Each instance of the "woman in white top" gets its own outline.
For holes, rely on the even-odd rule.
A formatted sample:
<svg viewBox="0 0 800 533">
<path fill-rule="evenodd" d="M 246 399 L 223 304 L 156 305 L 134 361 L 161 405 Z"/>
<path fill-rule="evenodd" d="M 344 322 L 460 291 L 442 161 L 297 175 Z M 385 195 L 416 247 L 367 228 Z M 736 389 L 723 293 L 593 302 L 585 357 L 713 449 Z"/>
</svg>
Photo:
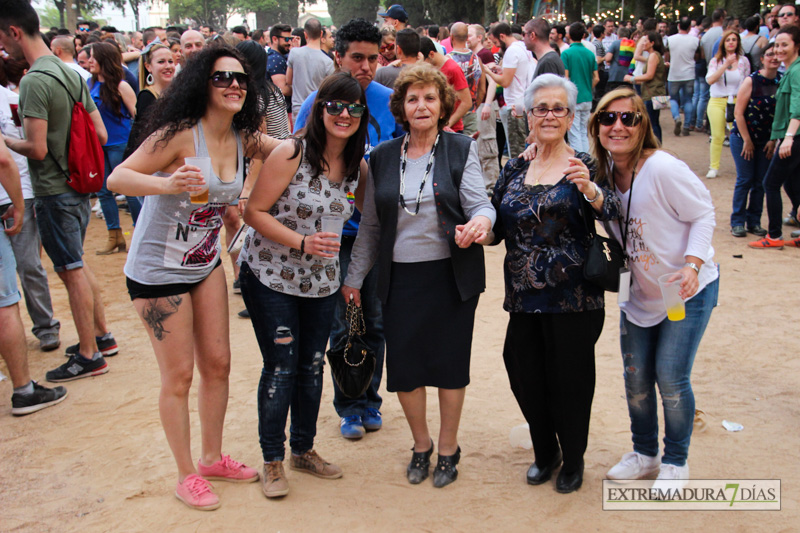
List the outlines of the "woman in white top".
<svg viewBox="0 0 800 533">
<path fill-rule="evenodd" d="M 718 174 L 726 126 L 726 103 L 734 103 L 739 88 L 742 83 L 750 74 L 750 66 L 749 61 L 744 55 L 739 34 L 734 31 L 727 31 L 722 36 L 717 54 L 709 62 L 706 79 L 710 87 L 710 97 L 707 109 L 707 113 L 711 130 L 710 165 L 706 178 L 716 178 Z"/>
<path fill-rule="evenodd" d="M 215 509 L 221 505 L 208 480 L 251 482 L 258 480 L 258 472 L 222 454 L 222 434 L 229 393 L 230 348 L 227 291 L 221 260 L 220 232 L 224 210 L 238 195 L 243 183 L 244 156 L 264 159 L 280 142 L 258 132 L 262 122 L 255 85 L 243 56 L 231 47 L 219 46 L 200 51 L 185 66 L 179 83 L 175 83 L 154 103 L 143 133 L 152 132 L 142 145 L 108 177 L 109 189 L 133 196 L 147 196 L 125 267 L 129 294 L 150 338 L 161 373 L 159 408 L 162 424 L 178 470 L 176 496 L 188 506 L 202 510 Z M 198 410 L 202 440 L 201 455 L 196 467 L 192 459 L 188 397 L 195 364 L 201 377 L 198 392 Z M 185 157 L 210 157 L 211 172 L 205 177 L 196 166 L 185 164 Z M 201 197 L 206 190 L 206 200 L 191 197 Z"/>
<path fill-rule="evenodd" d="M 715 219 L 710 194 L 686 164 L 661 150 L 652 132 L 644 103 L 632 90 L 622 88 L 604 95 L 589 123 L 590 135 L 600 141 L 595 147 L 599 182 L 609 177 L 621 200 L 620 223 L 606 222 L 606 230 L 622 244 L 629 262 L 632 278 L 629 300 L 621 302 L 620 339 L 634 451 L 625 455 L 607 474 L 608 479 L 640 479 L 658 473 L 656 488 L 666 489 L 678 487 L 689 475 L 687 459 L 695 411 L 690 375 L 695 355 L 718 295 L 718 272 L 711 243 Z M 685 301 L 685 320 L 668 321 L 657 277 L 670 273 L 681 274 L 680 295 Z M 660 393 L 665 422 L 663 459 L 659 459 L 656 383 Z"/>
</svg>

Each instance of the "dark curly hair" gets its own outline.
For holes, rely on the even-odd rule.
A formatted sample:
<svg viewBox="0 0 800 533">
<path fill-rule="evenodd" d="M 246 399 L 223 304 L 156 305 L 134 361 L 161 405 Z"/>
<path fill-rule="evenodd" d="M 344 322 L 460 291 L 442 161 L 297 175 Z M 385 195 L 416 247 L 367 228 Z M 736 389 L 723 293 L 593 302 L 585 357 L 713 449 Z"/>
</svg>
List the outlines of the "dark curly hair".
<svg viewBox="0 0 800 533">
<path fill-rule="evenodd" d="M 342 26 L 336 33 L 336 52 L 341 58 L 345 55 L 349 48 L 351 42 L 367 42 L 376 44 L 380 47 L 382 40 L 381 31 L 368 21 L 362 18 L 356 18 L 349 21 Z"/>
<path fill-rule="evenodd" d="M 439 95 L 440 103 L 443 116 L 438 121 L 438 127 L 440 131 L 446 126 L 455 107 L 455 93 L 442 72 L 428 63 L 422 62 L 403 68 L 396 80 L 393 93 L 390 100 L 390 109 L 397 122 L 401 124 L 405 130 L 409 131 L 409 123 L 405 113 L 404 104 L 407 91 L 412 85 L 421 85 L 425 86 L 432 85 L 436 88 Z"/>
<path fill-rule="evenodd" d="M 215 62 L 222 57 L 230 57 L 240 62 L 246 74 L 250 74 L 249 65 L 240 52 L 226 45 L 207 47 L 191 56 L 177 77 L 151 107 L 152 111 L 148 112 L 147 121 L 134 141 L 139 145 L 149 136 L 160 129 L 164 130 L 156 144 L 165 144 L 179 132 L 195 126 L 206 113 L 209 94 L 209 79 Z M 233 127 L 245 137 L 256 136 L 263 121 L 264 108 L 259 99 L 255 80 L 250 76 L 242 109 L 233 116 Z"/>
<path fill-rule="evenodd" d="M 325 160 L 324 156 L 327 140 L 327 132 L 323 123 L 324 103 L 328 101 L 341 101 L 349 103 L 361 103 L 366 105 L 366 97 L 363 89 L 356 79 L 348 73 L 340 71 L 325 78 L 320 85 L 311 110 L 308 115 L 306 125 L 294 139 L 295 149 L 292 159 L 296 157 L 302 151 L 302 141 L 306 139 L 305 157 L 312 169 L 314 178 L 330 169 L 329 162 Z M 348 140 L 343 153 L 346 181 L 352 181 L 357 179 L 357 171 L 365 152 L 367 129 L 370 118 L 368 108 L 363 112 L 358 129 Z"/>
</svg>

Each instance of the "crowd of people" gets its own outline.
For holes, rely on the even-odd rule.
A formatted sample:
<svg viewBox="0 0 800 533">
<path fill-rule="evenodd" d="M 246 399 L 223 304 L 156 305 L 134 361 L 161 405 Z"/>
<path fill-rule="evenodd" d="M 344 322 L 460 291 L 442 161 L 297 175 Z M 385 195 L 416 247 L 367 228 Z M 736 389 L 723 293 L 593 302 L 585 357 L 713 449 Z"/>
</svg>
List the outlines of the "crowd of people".
<svg viewBox="0 0 800 533">
<path fill-rule="evenodd" d="M 401 4 L 379 13 L 384 24 L 354 18 L 335 30 L 310 17 L 300 29 L 280 22 L 264 30 L 170 27 L 125 33 L 87 22 L 41 34 L 38 17 L 27 0 L 8 0 L 0 17 L 0 212 L 5 225 L 0 237 L 0 350 L 13 383 L 12 414 L 26 415 L 59 403 L 68 396 L 64 386 L 45 387 L 30 378 L 16 273 L 42 351 L 56 350 L 61 343 L 40 251 L 42 247 L 66 288 L 79 343 L 66 348 L 67 362 L 46 373 L 46 381 L 57 383 L 105 374 L 119 349 L 106 320 L 100 286 L 83 258 L 85 234 L 92 215 L 90 196 L 70 186 L 68 149 L 75 103 L 81 104 L 102 147 L 105 177 L 96 197 L 109 237 L 98 256 L 128 251 L 124 271 L 127 290 L 152 345 L 161 375 L 159 414 L 177 469 L 176 497 L 192 508 L 211 511 L 221 504 L 209 481 L 260 482 L 266 498 L 279 498 L 290 492 L 284 464 L 287 420 L 290 416 L 290 468 L 326 479 L 341 478 L 343 469 L 321 458 L 314 446 L 322 390 L 325 349 L 347 342 L 347 303 L 363 308 L 366 346 L 376 355 L 376 369 L 364 394 L 352 399 L 332 382 L 342 438 L 357 439 L 382 427 L 380 386 L 386 364 L 386 390 L 396 392 L 414 441 L 406 479 L 416 485 L 430 476 L 433 451 L 439 449 L 432 484 L 441 488 L 457 480 L 461 447 L 457 436 L 468 383 L 475 310 L 485 286 L 484 247 L 505 243 L 505 302 L 509 318 L 503 353 L 511 389 L 530 428 L 535 458 L 526 475 L 530 485 L 547 483 L 558 469 L 555 490 L 569 494 L 582 486 L 595 380 L 595 346 L 604 324 L 604 289 L 583 274 L 596 221 L 622 246 L 627 268 L 620 275 L 620 342 L 633 449 L 606 473 L 613 480 L 656 478 L 654 489 L 672 489 L 689 479 L 688 454 L 695 412 L 691 368 L 719 293 L 719 276 L 711 243 L 715 219 L 709 191 L 687 165 L 662 149 L 661 110 L 670 109 L 676 137 L 710 135 L 708 179 L 717 178 L 724 146 L 730 146 L 737 173 L 730 224 L 733 237 L 757 236 L 751 248 L 800 247 L 798 231 L 784 239 L 782 225 L 797 226 L 800 189 L 793 138 L 800 126 L 800 19 L 792 3 L 741 20 L 720 9 L 699 20 L 656 21 L 553 24 L 547 20 L 411 27 Z M 235 276 L 232 291 L 241 294 L 264 361 L 258 388 L 258 431 L 264 464 L 256 470 L 222 453 L 231 356 L 227 287 L 222 260 L 222 228 Z M 196 464 L 192 458 L 188 398 L 196 365 L 201 379 L 198 392 L 202 448 Z M 663 276 L 679 279 L 686 318 L 668 320 L 658 283 Z M 426 386 L 438 389 L 440 424 L 436 441 L 427 426 Z M 124 204 L 135 226 L 129 250 L 119 218 Z M 665 411 L 663 455 L 659 453 L 658 395 Z M 342 224 L 339 234 L 322 227 L 332 218 Z M 781 186 L 792 203 L 784 219 Z M 766 195 L 768 230 L 760 225 Z"/>
</svg>

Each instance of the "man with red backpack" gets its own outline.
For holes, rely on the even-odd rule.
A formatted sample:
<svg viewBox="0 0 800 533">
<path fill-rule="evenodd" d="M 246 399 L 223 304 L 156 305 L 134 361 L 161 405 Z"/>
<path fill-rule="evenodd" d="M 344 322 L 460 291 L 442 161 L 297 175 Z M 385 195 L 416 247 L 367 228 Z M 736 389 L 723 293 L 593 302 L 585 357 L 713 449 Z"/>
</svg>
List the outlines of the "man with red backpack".
<svg viewBox="0 0 800 533">
<path fill-rule="evenodd" d="M 46 379 L 55 383 L 107 373 L 108 367 L 103 356 L 117 354 L 117 343 L 107 329 L 99 286 L 91 270 L 83 261 L 83 243 L 90 216 L 89 196 L 68 185 L 67 177 L 71 175 L 67 147 L 72 131 L 73 106 L 77 99 L 88 113 L 101 144 L 106 143 L 107 133 L 99 113 L 80 76 L 52 54 L 39 33 L 39 18 L 28 0 L 5 0 L 0 18 L 0 42 L 11 57 L 27 60 L 31 67 L 20 83 L 19 115 L 23 123 L 26 140 L 5 140 L 9 148 L 27 157 L 35 197 L 34 205 L 43 246 L 68 291 L 70 305 L 80 343 L 67 348 L 68 362 L 46 373 Z"/>
</svg>

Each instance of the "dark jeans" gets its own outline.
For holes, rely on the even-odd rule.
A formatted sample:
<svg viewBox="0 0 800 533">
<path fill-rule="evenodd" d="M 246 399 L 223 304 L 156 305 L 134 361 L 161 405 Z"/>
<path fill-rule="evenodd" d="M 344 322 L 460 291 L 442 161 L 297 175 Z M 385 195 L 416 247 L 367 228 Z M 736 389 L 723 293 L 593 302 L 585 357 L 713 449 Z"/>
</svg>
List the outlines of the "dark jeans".
<svg viewBox="0 0 800 533">
<path fill-rule="evenodd" d="M 123 157 L 127 144 L 107 146 L 103 147 L 105 163 L 105 173 L 103 187 L 97 194 L 108 230 L 116 229 L 120 229 L 119 212 L 114 193 L 108 190 L 106 184 L 109 174 L 123 161 Z M 126 196 L 134 225 L 135 227 L 141 207 L 141 203 L 138 197 Z"/>
<path fill-rule="evenodd" d="M 800 200 L 800 176 L 797 171 L 800 164 L 800 148 L 797 141 L 793 141 L 791 155 L 783 160 L 779 156 L 780 143 L 776 147 L 775 152 L 767 170 L 763 183 L 766 196 L 766 203 L 769 222 L 768 227 L 770 238 L 776 239 L 781 238 L 783 210 L 781 194 L 781 186 L 786 182 L 789 186 L 785 188 L 790 198 L 792 205 L 796 206 Z"/>
<path fill-rule="evenodd" d="M 563 455 L 565 471 L 570 472 L 580 468 L 587 445 L 592 402 L 595 385 L 595 344 L 601 333 L 604 321 L 604 309 L 572 313 L 510 313 L 503 355 L 512 391 L 529 426 L 537 465 L 543 467 L 550 463 L 558 453 L 559 445 Z"/>
<path fill-rule="evenodd" d="M 339 291 L 324 298 L 311 298 L 289 295 L 274 291 L 262 284 L 245 262 L 240 269 L 240 281 L 243 299 L 251 317 L 252 323 L 263 358 L 263 368 L 258 390 L 259 436 L 264 462 L 283 460 L 285 453 L 284 449 L 286 420 L 291 405 L 290 447 L 294 454 L 302 454 L 313 448 L 323 383 L 324 354 L 336 299 L 341 298 Z"/>
<path fill-rule="evenodd" d="M 660 115 L 660 111 L 653 108 L 652 100 L 648 100 L 644 102 L 651 122 L 652 129 L 660 144 L 662 144 L 662 131 L 659 120 Z"/>
<path fill-rule="evenodd" d="M 385 345 L 381 304 L 377 294 L 377 265 L 369 273 L 363 283 L 361 290 L 361 296 L 366 332 L 363 338 L 368 347 L 375 351 L 376 357 L 376 365 L 372 381 L 365 394 L 356 399 L 350 399 L 344 395 L 334 381 L 334 406 L 337 414 L 341 417 L 363 414 L 366 407 L 380 409 L 383 400 L 378 393 L 382 377 L 385 353 Z M 330 346 L 334 347 L 341 342 L 346 342 L 348 331 L 348 325 L 346 319 L 346 302 L 340 296 L 336 301 L 336 305 L 330 337 Z M 355 237 L 349 236 L 343 236 L 339 256 L 342 283 L 346 277 L 350 262 Z"/>
<path fill-rule="evenodd" d="M 737 133 L 732 133 L 729 138 L 731 152 L 736 166 L 737 178 L 733 194 L 732 207 L 730 222 L 731 227 L 740 226 L 746 226 L 750 228 L 760 225 L 763 210 L 764 196 L 763 180 L 770 162 L 764 151 L 764 144 L 755 145 L 753 157 L 749 160 L 744 159 L 741 154 L 744 144 L 743 138 Z"/>
</svg>

